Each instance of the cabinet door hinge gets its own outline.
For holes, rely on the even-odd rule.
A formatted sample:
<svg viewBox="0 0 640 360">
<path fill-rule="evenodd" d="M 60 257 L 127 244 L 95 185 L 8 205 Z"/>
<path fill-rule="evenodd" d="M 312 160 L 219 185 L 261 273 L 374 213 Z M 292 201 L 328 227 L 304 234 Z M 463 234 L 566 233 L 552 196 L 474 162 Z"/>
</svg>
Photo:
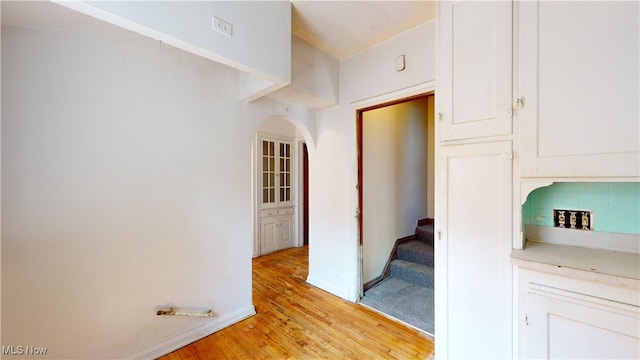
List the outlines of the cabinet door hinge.
<svg viewBox="0 0 640 360">
<path fill-rule="evenodd" d="M 438 240 L 441 240 L 442 239 L 442 235 L 441 231 L 438 231 Z"/>
<path fill-rule="evenodd" d="M 444 117 L 444 116 L 442 112 L 438 112 L 437 117 L 439 121 L 442 121 Z"/>
</svg>

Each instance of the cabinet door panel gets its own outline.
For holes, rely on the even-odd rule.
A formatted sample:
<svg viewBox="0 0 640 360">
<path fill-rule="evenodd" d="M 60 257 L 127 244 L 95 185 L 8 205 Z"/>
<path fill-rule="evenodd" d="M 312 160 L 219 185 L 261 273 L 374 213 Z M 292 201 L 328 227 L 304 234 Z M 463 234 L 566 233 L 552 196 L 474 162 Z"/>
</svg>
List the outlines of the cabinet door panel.
<svg viewBox="0 0 640 360">
<path fill-rule="evenodd" d="M 441 61 L 439 67 L 437 96 L 441 118 L 441 140 L 466 139 L 511 134 L 512 100 L 512 4 L 508 2 L 444 2 L 440 5 L 439 32 Z"/>
<path fill-rule="evenodd" d="M 278 238 L 279 236 L 278 231 L 277 222 L 275 217 L 260 218 L 260 228 L 261 232 L 260 241 L 260 254 L 266 254 L 278 250 Z"/>
<path fill-rule="evenodd" d="M 566 291 L 567 297 L 559 296 L 546 296 L 542 294 L 528 294 L 526 301 L 526 324 L 521 335 L 520 358 L 548 359 L 569 358 L 576 359 L 640 359 L 640 345 L 637 308 L 633 311 L 621 311 L 617 303 L 611 302 L 615 307 L 602 306 L 603 300 L 598 298 L 596 303 L 591 303 L 572 298 L 572 293 Z"/>
<path fill-rule="evenodd" d="M 280 249 L 284 249 L 293 247 L 293 216 L 283 216 L 285 217 L 280 217 L 278 223 L 280 234 L 279 242 L 278 247 Z"/>
<path fill-rule="evenodd" d="M 486 358 L 508 358 L 511 354 L 510 341 L 511 335 L 511 265 L 509 259 L 511 248 L 512 161 L 510 156 L 512 148 L 511 142 L 501 142 L 441 147 L 439 172 L 443 178 L 437 188 L 443 191 L 436 225 L 443 239 L 436 241 L 436 332 L 438 336 L 436 352 L 444 358 L 477 358 L 479 353 Z"/>
<path fill-rule="evenodd" d="M 639 2 L 543 2 L 524 2 L 520 4 L 520 46 L 519 95 L 524 98 L 524 106 L 520 109 L 522 153 L 522 176 L 640 176 L 640 108 L 639 104 L 640 52 Z"/>
</svg>

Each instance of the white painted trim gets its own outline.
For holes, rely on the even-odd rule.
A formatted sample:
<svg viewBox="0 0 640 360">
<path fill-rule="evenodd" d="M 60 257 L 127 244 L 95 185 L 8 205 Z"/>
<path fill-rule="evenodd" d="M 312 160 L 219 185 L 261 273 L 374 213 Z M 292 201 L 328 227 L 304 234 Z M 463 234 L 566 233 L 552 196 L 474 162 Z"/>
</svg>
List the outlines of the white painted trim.
<svg viewBox="0 0 640 360">
<path fill-rule="evenodd" d="M 435 81 L 429 81 L 402 89 L 377 96 L 353 102 L 350 104 L 352 109 L 356 110 L 373 106 L 397 100 L 408 97 L 424 94 L 435 91 Z"/>
<path fill-rule="evenodd" d="M 520 180 L 520 205 L 524 205 L 526 201 L 529 194 L 535 190 L 544 187 L 551 185 L 553 182 L 549 180 L 541 179 L 529 179 L 525 180 Z"/>
<path fill-rule="evenodd" d="M 258 175 L 259 165 L 258 155 L 259 133 L 255 132 L 252 143 L 251 160 L 250 159 L 252 176 L 251 191 L 253 209 L 252 213 L 253 219 L 253 248 L 252 257 L 255 258 L 260 255 L 260 240 L 259 217 L 259 202 Z"/>
<path fill-rule="evenodd" d="M 250 307 L 241 309 L 237 311 L 218 318 L 215 318 L 206 324 L 179 335 L 173 337 L 126 358 L 128 360 L 138 360 L 154 359 L 167 354 L 173 351 L 232 325 L 256 314 L 255 307 L 250 305 Z"/>
</svg>

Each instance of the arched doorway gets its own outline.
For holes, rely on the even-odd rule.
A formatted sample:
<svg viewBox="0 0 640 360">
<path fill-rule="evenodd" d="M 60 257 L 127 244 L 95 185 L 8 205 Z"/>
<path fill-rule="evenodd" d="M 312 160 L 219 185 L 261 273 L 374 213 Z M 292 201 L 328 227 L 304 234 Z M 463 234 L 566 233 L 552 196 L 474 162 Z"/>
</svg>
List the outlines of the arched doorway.
<svg viewBox="0 0 640 360">
<path fill-rule="evenodd" d="M 254 236 L 253 257 L 259 256 L 292 247 L 299 247 L 308 244 L 308 184 L 309 154 L 312 147 L 310 134 L 304 124 L 285 116 L 272 116 L 261 122 L 256 132 L 252 148 L 252 171 L 253 175 L 252 188 L 254 211 L 253 232 Z"/>
</svg>

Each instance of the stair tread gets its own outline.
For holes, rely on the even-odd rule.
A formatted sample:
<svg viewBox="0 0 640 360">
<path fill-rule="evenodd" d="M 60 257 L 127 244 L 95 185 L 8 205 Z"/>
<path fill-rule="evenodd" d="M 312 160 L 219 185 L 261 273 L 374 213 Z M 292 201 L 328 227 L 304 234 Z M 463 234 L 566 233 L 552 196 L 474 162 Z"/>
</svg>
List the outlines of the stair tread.
<svg viewBox="0 0 640 360">
<path fill-rule="evenodd" d="M 404 249 L 418 253 L 427 254 L 433 254 L 434 250 L 432 246 L 421 241 L 415 240 L 411 240 L 406 242 L 399 245 L 398 244 L 398 249 Z"/>
<path fill-rule="evenodd" d="M 397 266 L 399 266 L 411 269 L 411 270 L 416 271 L 422 272 L 433 275 L 434 271 L 433 267 L 413 262 L 400 259 L 394 259 L 391 264 Z"/>
<path fill-rule="evenodd" d="M 409 261 L 398 259 L 391 262 L 390 274 L 392 278 L 397 278 L 421 286 L 428 288 L 433 288 L 434 284 L 434 271 L 433 267 Z"/>
<path fill-rule="evenodd" d="M 429 225 L 425 225 L 417 226 L 415 231 L 416 239 L 422 242 L 424 242 L 433 246 L 434 242 L 434 229 L 433 224 L 427 224 Z"/>
<path fill-rule="evenodd" d="M 398 244 L 397 253 L 397 258 L 403 260 L 414 262 L 429 266 L 433 266 L 434 262 L 434 247 L 422 241 L 416 240 L 412 240 L 399 245 Z"/>
</svg>

